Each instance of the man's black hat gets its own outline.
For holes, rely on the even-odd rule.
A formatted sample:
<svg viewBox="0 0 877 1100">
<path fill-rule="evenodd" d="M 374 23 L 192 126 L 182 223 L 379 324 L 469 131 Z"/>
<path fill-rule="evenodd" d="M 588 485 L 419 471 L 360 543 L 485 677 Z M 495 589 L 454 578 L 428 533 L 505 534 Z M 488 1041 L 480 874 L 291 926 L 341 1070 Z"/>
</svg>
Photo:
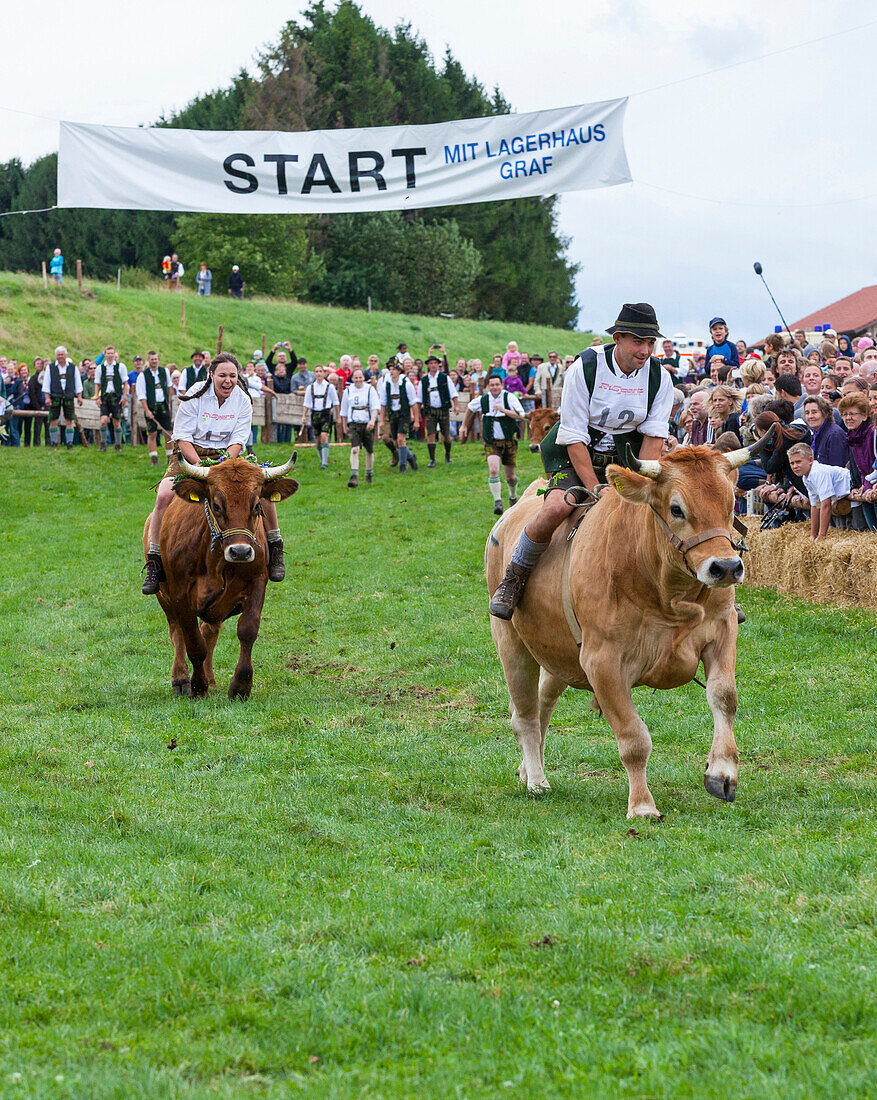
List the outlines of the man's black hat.
<svg viewBox="0 0 877 1100">
<path fill-rule="evenodd" d="M 390 357 L 387 361 L 385 365 L 387 369 L 397 368 L 401 370 L 401 366 L 395 357 Z"/>
<path fill-rule="evenodd" d="M 196 356 L 202 356 L 206 353 L 203 350 L 196 348 L 190 357 L 190 359 Z"/>
<path fill-rule="evenodd" d="M 618 332 L 627 333 L 648 338 L 661 338 L 654 308 L 649 303 L 625 303 L 622 307 L 618 317 L 613 326 L 608 327 L 607 331 L 611 336 Z"/>
<path fill-rule="evenodd" d="M 441 359 L 434 355 L 430 355 L 426 358 L 425 362 L 427 365 L 431 362 L 441 363 Z"/>
<path fill-rule="evenodd" d="M 538 353 L 531 353 L 530 358 L 531 362 L 537 360 L 540 362 L 544 362 L 543 356 L 537 352 Z"/>
</svg>

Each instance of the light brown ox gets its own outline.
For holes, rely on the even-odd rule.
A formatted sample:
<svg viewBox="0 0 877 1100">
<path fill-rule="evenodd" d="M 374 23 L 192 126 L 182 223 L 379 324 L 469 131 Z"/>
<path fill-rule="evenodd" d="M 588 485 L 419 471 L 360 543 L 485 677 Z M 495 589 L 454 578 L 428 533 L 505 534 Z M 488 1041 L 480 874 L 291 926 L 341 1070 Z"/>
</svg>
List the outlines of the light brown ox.
<svg viewBox="0 0 877 1100">
<path fill-rule="evenodd" d="M 737 623 L 733 586 L 743 578 L 743 566 L 731 534 L 736 468 L 765 444 L 723 455 L 706 447 L 681 447 L 659 461 L 631 463 L 640 473 L 613 464 L 608 472 L 613 491 L 602 496 L 569 542 L 575 515 L 559 527 L 532 575 L 510 622 L 491 617 L 491 628 L 510 694 L 511 725 L 524 755 L 517 774 L 531 792 L 550 789 L 544 770 L 545 736 L 556 701 L 567 686 L 589 690 L 614 731 L 629 781 L 628 817 L 661 817 L 645 779 L 652 738 L 634 706 L 631 690 L 638 685 L 669 689 L 691 682 L 703 662 L 708 702 L 714 718 L 714 736 L 705 775 L 707 792 L 732 802 L 737 788 L 738 755 L 732 727 L 737 705 L 735 678 Z M 521 531 L 542 504 L 535 491 L 546 482 L 540 480 L 529 486 L 518 505 L 495 524 L 484 552 L 489 593 L 498 586 Z M 562 605 L 563 563 L 569 552 L 568 596 L 583 637 L 578 647 Z M 683 557 L 661 529 L 652 508 L 680 539 L 695 543 Z"/>
<path fill-rule="evenodd" d="M 224 620 L 239 614 L 237 630 L 241 653 L 228 689 L 229 698 L 247 699 L 253 682 L 252 650 L 259 630 L 268 576 L 266 543 L 260 505 L 260 499 L 285 500 L 298 489 L 297 481 L 284 476 L 294 466 L 296 454 L 283 466 L 264 468 L 237 457 L 212 467 L 192 466 L 179 455 L 180 465 L 187 477 L 175 484 L 176 499 L 172 500 L 162 521 L 160 543 L 165 574 L 157 598 L 166 615 L 174 651 L 171 676 L 174 695 L 206 696 L 215 683 L 212 655 Z M 144 551 L 148 546 L 149 519 L 144 529 Z M 205 500 L 212 512 L 208 523 Z M 190 678 L 186 658 L 193 664 Z M 210 523 L 220 537 L 213 538 Z"/>
<path fill-rule="evenodd" d="M 534 453 L 539 450 L 539 445 L 553 425 L 560 419 L 557 410 L 546 408 L 532 410 L 527 416 L 529 424 L 529 450 Z"/>
</svg>

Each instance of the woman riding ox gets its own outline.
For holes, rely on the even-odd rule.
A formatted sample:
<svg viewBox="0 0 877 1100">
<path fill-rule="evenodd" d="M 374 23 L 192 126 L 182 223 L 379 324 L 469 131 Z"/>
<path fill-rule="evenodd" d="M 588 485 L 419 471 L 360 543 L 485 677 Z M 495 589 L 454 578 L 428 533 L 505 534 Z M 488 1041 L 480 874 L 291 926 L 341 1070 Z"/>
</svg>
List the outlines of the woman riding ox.
<svg viewBox="0 0 877 1100">
<path fill-rule="evenodd" d="M 157 594 L 164 575 L 160 550 L 160 534 L 162 519 L 174 495 L 174 478 L 184 472 L 179 465 L 179 456 L 193 466 L 200 465 L 201 459 L 215 459 L 225 455 L 233 459 L 241 454 L 250 435 L 252 419 L 252 399 L 241 381 L 240 363 L 231 353 L 219 353 L 209 365 L 207 379 L 200 387 L 180 396 L 180 403 L 173 425 L 173 451 L 164 477 L 159 484 L 155 505 L 150 517 L 143 594 Z M 261 504 L 269 550 L 269 577 L 273 582 L 284 579 L 283 545 L 274 503 L 266 499 Z"/>
</svg>

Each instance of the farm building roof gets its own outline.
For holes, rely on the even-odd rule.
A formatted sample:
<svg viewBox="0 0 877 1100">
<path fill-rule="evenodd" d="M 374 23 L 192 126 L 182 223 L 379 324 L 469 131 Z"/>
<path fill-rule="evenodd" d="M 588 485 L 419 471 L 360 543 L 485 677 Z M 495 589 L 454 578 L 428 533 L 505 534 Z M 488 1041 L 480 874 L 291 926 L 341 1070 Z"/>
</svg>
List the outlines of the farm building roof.
<svg viewBox="0 0 877 1100">
<path fill-rule="evenodd" d="M 863 288 L 856 292 L 821 308 L 817 311 L 794 322 L 790 326 L 792 330 L 799 329 L 811 330 L 818 324 L 828 323 L 838 333 L 842 332 L 854 335 L 866 329 L 877 322 L 877 285 Z"/>
</svg>

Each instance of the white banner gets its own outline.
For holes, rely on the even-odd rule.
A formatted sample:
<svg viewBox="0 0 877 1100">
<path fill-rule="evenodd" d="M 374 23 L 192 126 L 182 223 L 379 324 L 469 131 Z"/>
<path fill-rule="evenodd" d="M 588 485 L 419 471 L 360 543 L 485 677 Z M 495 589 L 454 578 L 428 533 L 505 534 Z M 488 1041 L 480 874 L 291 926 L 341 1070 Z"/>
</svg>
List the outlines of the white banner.
<svg viewBox="0 0 877 1100">
<path fill-rule="evenodd" d="M 127 128 L 61 123 L 58 169 L 58 207 L 238 213 L 324 213 L 370 211 L 464 204 L 610 186 L 631 181 L 622 139 L 626 98 L 527 114 L 496 116 L 429 125 L 301 132 L 240 131 L 232 132 L 153 128 Z"/>
</svg>

